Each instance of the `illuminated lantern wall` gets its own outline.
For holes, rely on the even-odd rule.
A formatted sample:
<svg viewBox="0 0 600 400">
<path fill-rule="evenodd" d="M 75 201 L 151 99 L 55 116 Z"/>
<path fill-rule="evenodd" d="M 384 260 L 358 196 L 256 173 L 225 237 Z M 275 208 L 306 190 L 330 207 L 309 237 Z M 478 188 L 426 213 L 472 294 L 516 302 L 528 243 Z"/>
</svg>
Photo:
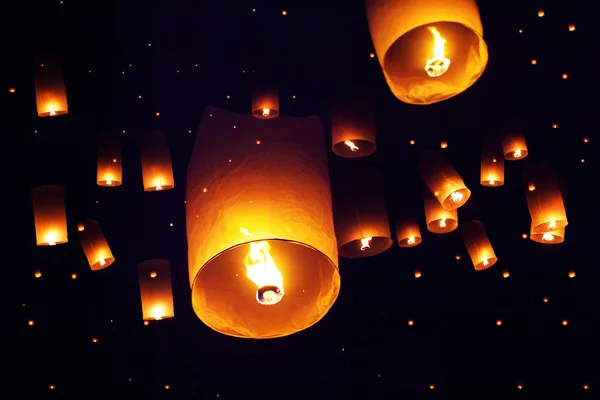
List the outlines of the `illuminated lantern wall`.
<svg viewBox="0 0 600 400">
<path fill-rule="evenodd" d="M 427 227 L 430 232 L 440 234 L 448 233 L 454 231 L 458 226 L 458 214 L 456 209 L 452 210 L 447 210 L 443 208 L 437 200 L 428 190 L 424 190 L 424 205 Z"/>
<path fill-rule="evenodd" d="M 142 135 L 140 139 L 140 148 L 144 191 L 155 191 L 166 190 L 174 188 L 174 181 L 168 139 L 166 135 L 160 131 L 151 131 Z"/>
<path fill-rule="evenodd" d="M 444 156 L 441 150 L 424 152 L 418 164 L 417 169 L 422 180 L 444 209 L 450 210 L 454 210 L 460 207 L 466 203 L 470 197 L 471 192 L 464 183 L 461 177 L 448 160 Z"/>
<path fill-rule="evenodd" d="M 474 0 L 431 0 L 423 1 L 401 0 L 366 0 L 366 12 L 372 39 L 378 59 L 389 87 L 394 95 L 401 101 L 411 104 L 430 104 L 442 101 L 460 94 L 476 82 L 483 73 L 488 61 L 488 53 L 487 46 L 483 39 L 483 30 L 477 5 Z"/>
<path fill-rule="evenodd" d="M 530 229 L 530 238 L 532 241 L 544 244 L 558 244 L 564 242 L 565 235 L 566 229 L 562 228 L 546 232 L 535 232 L 532 225 Z"/>
<path fill-rule="evenodd" d="M 99 224 L 97 221 L 82 221 L 78 226 L 78 233 L 81 245 L 91 269 L 95 271 L 103 269 L 111 265 L 115 260 Z"/>
<path fill-rule="evenodd" d="M 481 159 L 480 182 L 482 186 L 491 187 L 498 187 L 504 185 L 504 156 L 501 145 L 493 138 L 486 138 L 483 142 Z"/>
<path fill-rule="evenodd" d="M 525 192 L 530 215 L 532 220 L 533 231 L 543 233 L 564 228 L 568 225 L 565 207 L 561 192 L 552 167 L 547 163 L 538 163 L 534 164 L 528 164 L 524 170 L 524 174 L 526 188 Z"/>
<path fill-rule="evenodd" d="M 189 275 L 192 292 L 192 305 L 197 315 L 206 325 L 223 334 L 246 338 L 273 338 L 289 335 L 307 328 L 319 321 L 329 310 L 337 298 L 340 287 L 337 247 L 333 225 L 331 195 L 327 162 L 327 152 L 320 119 L 316 117 L 295 118 L 281 117 L 268 122 L 247 115 L 232 113 L 209 106 L 204 113 L 188 168 L 186 191 L 186 202 Z"/>
<path fill-rule="evenodd" d="M 375 169 L 360 162 L 358 165 L 348 166 L 336 173 L 336 190 L 334 190 L 334 222 L 338 246 L 339 256 L 347 258 L 361 258 L 376 255 L 390 248 L 393 243 L 391 235 L 385 196 L 381 180 Z"/>
<path fill-rule="evenodd" d="M 399 247 L 412 247 L 416 246 L 422 242 L 422 237 L 418 223 L 416 219 L 410 219 L 406 218 L 396 223 L 396 236 L 398 243 Z"/>
<path fill-rule="evenodd" d="M 143 320 L 160 320 L 174 317 L 174 309 L 171 279 L 171 262 L 167 260 L 148 260 L 138 264 L 138 273 L 139 279 Z"/>
<path fill-rule="evenodd" d="M 271 119 L 279 116 L 279 97 L 277 88 L 271 86 L 265 85 L 259 88 L 258 87 L 253 90 L 252 101 L 252 113 L 254 117 L 261 119 Z"/>
<path fill-rule="evenodd" d="M 50 60 L 44 60 L 44 62 L 37 64 L 35 71 L 35 85 L 37 112 L 39 117 L 43 117 L 63 115 L 68 113 L 68 106 L 65 85 L 62 71 L 60 66 L 56 61 Z"/>
<path fill-rule="evenodd" d="M 331 118 L 332 150 L 336 155 L 346 158 L 353 158 L 366 157 L 376 152 L 376 121 L 374 100 L 362 92 L 360 93 L 348 93 L 344 96 L 338 96 L 333 101 L 331 105 Z"/>
<path fill-rule="evenodd" d="M 461 231 L 462 237 L 475 269 L 476 270 L 484 270 L 494 265 L 498 261 L 483 225 L 481 221 L 467 221 L 461 225 Z"/>
<path fill-rule="evenodd" d="M 121 144 L 119 140 L 115 138 L 104 138 L 99 141 L 98 150 L 97 179 L 97 184 L 100 186 L 111 187 L 120 186 L 122 183 L 122 155 Z"/>
<path fill-rule="evenodd" d="M 519 160 L 527 157 L 528 153 L 528 149 L 526 143 L 525 138 L 523 134 L 517 131 L 512 131 L 502 135 L 502 145 L 504 153 L 505 160 Z"/>
<path fill-rule="evenodd" d="M 64 186 L 46 185 L 37 187 L 32 189 L 32 200 L 35 224 L 36 240 L 38 246 L 51 246 L 68 242 L 67 226 L 64 193 Z"/>
</svg>

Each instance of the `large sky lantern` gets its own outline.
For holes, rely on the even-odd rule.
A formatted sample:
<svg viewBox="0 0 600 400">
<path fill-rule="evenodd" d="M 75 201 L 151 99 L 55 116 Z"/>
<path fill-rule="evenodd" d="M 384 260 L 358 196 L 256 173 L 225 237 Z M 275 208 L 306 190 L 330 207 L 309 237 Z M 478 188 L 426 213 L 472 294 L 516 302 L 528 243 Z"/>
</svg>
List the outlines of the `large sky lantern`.
<svg viewBox="0 0 600 400">
<path fill-rule="evenodd" d="M 142 169 L 144 191 L 160 191 L 174 188 L 174 180 L 168 139 L 165 133 L 161 131 L 155 130 L 144 133 L 140 138 L 140 150 Z"/>
<path fill-rule="evenodd" d="M 138 272 L 140 289 L 142 313 L 144 321 L 155 320 L 160 320 L 174 317 L 174 308 L 171 278 L 171 262 L 167 260 L 153 259 L 138 263 Z"/>
<path fill-rule="evenodd" d="M 414 247 L 418 245 L 422 242 L 422 237 L 418 223 L 416 218 L 405 217 L 401 219 L 396 222 L 396 236 L 398 244 L 401 247 L 407 248 L 410 247 Z"/>
<path fill-rule="evenodd" d="M 465 204 L 470 197 L 471 192 L 464 183 L 461 177 L 452 165 L 443 154 L 443 150 L 430 150 L 423 153 L 418 163 L 417 170 L 424 183 L 444 209 L 449 210 L 454 210 L 459 208 Z"/>
<path fill-rule="evenodd" d="M 273 84 L 268 84 L 263 82 L 263 83 L 254 87 L 252 94 L 252 115 L 259 119 L 272 119 L 279 116 L 279 96 L 277 87 Z"/>
<path fill-rule="evenodd" d="M 566 228 L 555 229 L 555 230 L 544 232 L 535 232 L 532 224 L 530 228 L 530 234 L 529 236 L 532 241 L 544 244 L 559 244 L 564 242 Z"/>
<path fill-rule="evenodd" d="M 98 144 L 97 177 L 97 185 L 107 187 L 114 187 L 122 185 L 122 153 L 121 142 L 115 138 L 101 138 Z"/>
<path fill-rule="evenodd" d="M 502 134 L 502 145 L 505 159 L 511 161 L 520 160 L 528 156 L 528 150 L 524 134 L 518 130 L 511 130 Z"/>
<path fill-rule="evenodd" d="M 355 158 L 366 157 L 376 152 L 376 115 L 374 99 L 370 95 L 366 95 L 364 90 L 359 93 L 352 92 L 336 96 L 332 101 L 330 106 L 331 118 L 332 150 L 334 154 L 344 158 Z"/>
<path fill-rule="evenodd" d="M 331 308 L 340 290 L 337 245 L 334 231 L 326 146 L 319 117 L 280 117 L 269 122 L 207 106 L 200 126 L 188 168 L 186 191 L 186 212 L 190 284 L 192 288 L 192 305 L 198 317 L 211 328 L 223 334 L 245 338 L 272 338 L 290 335 L 307 328 L 319 321 Z"/>
<path fill-rule="evenodd" d="M 492 137 L 487 137 L 483 139 L 482 147 L 480 177 L 480 185 L 488 187 L 498 187 L 504 185 L 504 156 L 502 147 L 498 140 Z"/>
<path fill-rule="evenodd" d="M 36 98 L 37 112 L 39 117 L 44 117 L 64 115 L 68 113 L 68 108 L 66 90 L 62 70 L 60 65 L 56 60 L 44 59 L 36 65 L 34 78 Z"/>
<path fill-rule="evenodd" d="M 470 220 L 461 224 L 461 232 L 465 246 L 466 247 L 472 261 L 474 267 L 477 271 L 486 269 L 494 265 L 498 261 L 493 248 L 490 242 L 482 222 Z"/>
<path fill-rule="evenodd" d="M 107 242 L 100 226 L 99 222 L 87 220 L 88 221 L 83 221 L 78 224 L 78 233 L 80 242 L 91 269 L 94 271 L 103 269 L 114 263 L 115 259 Z"/>
<path fill-rule="evenodd" d="M 64 187 L 55 185 L 44 185 L 32 189 L 32 198 L 37 246 L 52 246 L 69 242 L 68 241 L 66 213 L 64 195 Z"/>
<path fill-rule="evenodd" d="M 477 5 L 474 0 L 366 0 L 366 12 L 372 39 L 378 59 L 389 87 L 394 95 L 404 103 L 423 105 L 431 104 L 451 98 L 463 92 L 475 83 L 483 73 L 488 61 L 488 49 L 483 37 L 483 30 Z"/>
<path fill-rule="evenodd" d="M 562 195 L 554 170 L 550 164 L 546 162 L 527 163 L 523 171 L 523 175 L 525 182 L 525 188 L 526 198 L 532 222 L 533 231 L 539 233 L 544 233 L 561 229 L 566 227 L 568 223 L 565 206 Z"/>
<path fill-rule="evenodd" d="M 458 213 L 456 209 L 452 210 L 445 210 L 429 190 L 425 189 L 423 195 L 425 215 L 427 227 L 428 230 L 433 233 L 442 234 L 448 233 L 454 231 L 458 226 Z"/>
</svg>

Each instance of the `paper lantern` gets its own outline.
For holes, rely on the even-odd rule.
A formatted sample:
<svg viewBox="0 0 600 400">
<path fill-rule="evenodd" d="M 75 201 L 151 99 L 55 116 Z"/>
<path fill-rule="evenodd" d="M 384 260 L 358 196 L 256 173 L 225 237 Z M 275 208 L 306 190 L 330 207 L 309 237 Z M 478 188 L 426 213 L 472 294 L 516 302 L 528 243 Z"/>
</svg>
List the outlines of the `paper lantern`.
<svg viewBox="0 0 600 400">
<path fill-rule="evenodd" d="M 254 89 L 252 99 L 252 113 L 254 117 L 261 119 L 271 119 L 279 116 L 279 103 L 278 90 L 273 87 L 265 86 L 263 87 Z"/>
<path fill-rule="evenodd" d="M 140 144 L 141 157 L 143 181 L 144 191 L 155 191 L 166 190 L 174 188 L 174 181 L 168 140 L 166 135 L 160 131 L 152 131 L 146 133 L 141 137 Z"/>
<path fill-rule="evenodd" d="M 483 73 L 488 61 L 488 53 L 487 46 L 483 39 L 483 31 L 478 8 L 475 0 L 432 0 L 422 1 L 400 0 L 366 0 L 366 12 L 373 43 L 386 80 L 392 92 L 399 100 L 411 104 L 431 104 L 454 97 L 467 89 L 476 82 Z"/>
<path fill-rule="evenodd" d="M 346 158 L 353 158 L 366 157 L 376 152 L 376 131 L 375 108 L 373 99 L 366 95 L 361 90 L 361 93 L 347 93 L 334 99 L 331 105 L 331 118 L 332 150 L 336 155 Z"/>
<path fill-rule="evenodd" d="M 138 264 L 138 271 L 143 319 L 144 321 L 153 320 L 160 320 L 174 317 L 174 309 L 171 279 L 171 262 L 167 260 L 158 260 L 154 259 L 145 261 Z"/>
<path fill-rule="evenodd" d="M 60 66 L 57 62 L 50 60 L 45 60 L 44 62 L 37 65 L 35 71 L 35 85 L 37 112 L 39 117 L 57 116 L 67 114 L 68 110 L 66 91 L 62 71 Z"/>
<path fill-rule="evenodd" d="M 424 183 L 444 209 L 449 210 L 453 210 L 457 209 L 466 203 L 470 197 L 471 192 L 464 183 L 461 177 L 448 160 L 444 156 L 441 150 L 424 152 L 418 164 L 417 169 L 420 176 Z"/>
<path fill-rule="evenodd" d="M 95 271 L 103 269 L 111 265 L 115 260 L 99 224 L 97 221 L 91 221 L 87 220 L 78 224 L 78 233 L 81 245 L 91 269 Z"/>
<path fill-rule="evenodd" d="M 526 143 L 525 138 L 523 134 L 517 131 L 513 131 L 509 133 L 505 133 L 502 137 L 502 145 L 504 153 L 505 160 L 519 160 L 527 157 L 528 153 L 528 149 Z"/>
<path fill-rule="evenodd" d="M 535 232 L 532 224 L 530 231 L 530 238 L 532 241 L 544 244 L 558 244 L 564 242 L 565 233 L 566 229 L 562 228 L 546 232 Z"/>
<path fill-rule="evenodd" d="M 565 228 L 568 224 L 565 207 L 560 189 L 552 167 L 548 163 L 542 162 L 543 163 L 528 164 L 524 170 L 525 184 L 527 188 L 525 192 L 530 215 L 532 220 L 533 231 L 539 233 L 544 233 Z"/>
<path fill-rule="evenodd" d="M 422 242 L 422 238 L 419 226 L 416 219 L 403 219 L 402 221 L 396 224 L 396 236 L 398 243 L 399 247 L 412 247 L 416 246 Z"/>
<path fill-rule="evenodd" d="M 97 176 L 97 183 L 99 186 L 110 187 L 120 186 L 122 183 L 122 153 L 120 141 L 115 138 L 104 138 L 99 142 L 98 153 Z"/>
<path fill-rule="evenodd" d="M 209 106 L 205 111 L 188 168 L 186 191 L 186 203 L 189 270 L 193 308 L 200 319 L 211 328 L 226 335 L 248 338 L 271 338 L 289 335 L 310 327 L 327 313 L 337 298 L 340 287 L 337 248 L 333 224 L 331 196 L 325 143 L 320 119 L 316 117 L 297 118 L 281 117 L 266 123 L 251 116 L 233 113 Z"/>
<path fill-rule="evenodd" d="M 440 234 L 448 233 L 454 231 L 458 226 L 458 214 L 456 209 L 452 210 L 448 210 L 444 209 L 433 195 L 428 190 L 424 190 L 424 205 L 427 228 L 430 232 Z"/>
<path fill-rule="evenodd" d="M 37 187 L 32 189 L 32 200 L 35 224 L 36 240 L 38 246 L 52 246 L 69 242 L 68 241 L 66 214 L 64 196 L 64 186 L 46 185 Z"/>
<path fill-rule="evenodd" d="M 390 248 L 393 243 L 389 224 L 389 220 L 384 191 L 379 177 L 374 169 L 361 163 L 354 168 L 347 167 L 336 173 L 336 181 L 338 185 L 334 191 L 334 223 L 338 246 L 339 256 L 347 258 L 363 258 L 378 254 Z"/>
<path fill-rule="evenodd" d="M 498 187 L 504 185 L 504 155 L 500 144 L 494 138 L 486 138 L 483 143 L 481 159 L 480 182 L 482 186 L 491 187 Z"/>
<path fill-rule="evenodd" d="M 481 221 L 467 221 L 461 225 L 461 231 L 462 237 L 475 269 L 476 270 L 484 270 L 494 265 L 498 260 L 495 254 L 492 246 L 488 238 L 487 234 Z"/>
</svg>

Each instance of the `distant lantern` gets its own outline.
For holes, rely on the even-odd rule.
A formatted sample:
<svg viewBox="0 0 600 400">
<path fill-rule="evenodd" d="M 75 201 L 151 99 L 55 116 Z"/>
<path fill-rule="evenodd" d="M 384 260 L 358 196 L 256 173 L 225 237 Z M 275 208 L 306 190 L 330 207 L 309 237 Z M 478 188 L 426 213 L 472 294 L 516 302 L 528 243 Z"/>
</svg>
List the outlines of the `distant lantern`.
<svg viewBox="0 0 600 400">
<path fill-rule="evenodd" d="M 530 239 L 533 241 L 544 244 L 558 244 L 564 242 L 565 233 L 566 229 L 562 228 L 546 232 L 534 232 L 532 224 L 530 231 Z"/>
<path fill-rule="evenodd" d="M 331 120 L 332 150 L 334 154 L 344 158 L 358 158 L 368 156 L 376 152 L 376 124 L 375 107 L 373 99 L 368 95 L 357 91 L 357 93 L 347 93 L 337 96 L 332 100 L 331 109 Z"/>
<path fill-rule="evenodd" d="M 160 320 L 174 317 L 174 309 L 171 276 L 171 262 L 167 260 L 148 260 L 138 264 L 138 273 L 139 279 L 143 320 L 145 321 L 152 320 Z"/>
<path fill-rule="evenodd" d="M 483 37 L 483 30 L 477 5 L 474 0 L 433 0 L 423 1 L 401 0 L 366 0 L 366 12 L 372 39 L 378 59 L 389 87 L 394 95 L 404 103 L 426 105 L 449 99 L 463 92 L 475 83 L 483 73 L 488 61 L 488 49 Z"/>
<path fill-rule="evenodd" d="M 121 144 L 119 140 L 115 138 L 104 138 L 99 141 L 98 148 L 97 181 L 98 186 L 111 187 L 120 186 L 122 183 L 122 153 Z"/>
<path fill-rule="evenodd" d="M 511 131 L 511 132 L 503 134 L 502 139 L 502 144 L 505 160 L 520 160 L 528 156 L 528 150 L 524 135 L 517 131 Z"/>
<path fill-rule="evenodd" d="M 431 193 L 427 190 L 424 190 L 424 205 L 427 228 L 430 232 L 440 234 L 448 233 L 454 231 L 458 226 L 458 215 L 457 210 L 448 210 L 444 209 Z"/>
<path fill-rule="evenodd" d="M 254 117 L 261 119 L 271 119 L 279 116 L 279 99 L 277 87 L 270 85 L 264 85 L 264 86 L 254 88 L 252 96 L 252 113 Z"/>
<path fill-rule="evenodd" d="M 333 209 L 334 223 L 340 257 L 351 258 L 362 258 L 376 255 L 390 248 L 393 243 L 391 234 L 383 184 L 375 170 L 362 164 L 352 168 L 345 168 L 340 171 L 334 192 L 334 205 Z"/>
<path fill-rule="evenodd" d="M 561 192 L 552 167 L 547 163 L 528 164 L 523 173 L 525 179 L 525 183 L 528 188 L 525 192 L 528 206 L 532 222 L 533 231 L 539 233 L 544 233 L 561 229 L 566 227 L 568 223 L 565 207 Z M 533 186 L 535 190 L 529 190 Z"/>
<path fill-rule="evenodd" d="M 57 116 L 67 114 L 68 110 L 67 98 L 63 74 L 60 65 L 55 61 L 49 60 L 45 60 L 37 65 L 35 71 L 35 85 L 37 112 L 39 117 Z"/>
<path fill-rule="evenodd" d="M 166 135 L 160 131 L 151 131 L 144 134 L 140 139 L 140 146 L 142 169 L 144 191 L 155 191 L 166 190 L 174 188 L 174 181 L 168 139 Z"/>
<path fill-rule="evenodd" d="M 483 225 L 481 221 L 467 221 L 461 225 L 461 231 L 462 237 L 475 269 L 476 270 L 484 270 L 494 265 L 498 261 Z"/>
<path fill-rule="evenodd" d="M 192 305 L 199 318 L 212 329 L 227 335 L 248 338 L 272 338 L 290 335 L 312 326 L 328 312 L 337 298 L 340 287 L 337 247 L 333 225 L 331 196 L 325 142 L 319 117 L 279 117 L 267 125 L 249 116 L 208 107 L 204 114 L 188 168 L 186 191 L 186 211 L 190 284 L 192 288 Z M 238 129 L 232 130 L 231 125 L 237 125 Z"/>
<path fill-rule="evenodd" d="M 38 246 L 52 246 L 69 242 L 68 241 L 66 214 L 64 196 L 64 186 L 45 185 L 37 187 L 32 189 L 32 200 L 35 224 L 36 240 Z"/>
<path fill-rule="evenodd" d="M 115 260 L 99 224 L 97 221 L 84 221 L 80 223 L 80 228 L 82 224 L 83 229 L 78 229 L 78 233 L 81 245 L 91 269 L 95 271 L 103 269 L 111 265 Z"/>
<path fill-rule="evenodd" d="M 464 205 L 470 197 L 471 192 L 464 183 L 461 177 L 451 164 L 445 157 L 439 149 L 435 151 L 426 151 L 422 156 L 417 167 L 419 175 L 427 187 L 445 210 L 455 210 Z"/>
<path fill-rule="evenodd" d="M 416 246 L 422 242 L 422 237 L 418 223 L 416 219 L 406 218 L 396 222 L 396 236 L 399 247 L 412 247 Z"/>
<path fill-rule="evenodd" d="M 504 156 L 501 145 L 495 138 L 485 138 L 483 142 L 481 158 L 480 180 L 481 186 L 492 187 L 504 186 Z"/>
</svg>

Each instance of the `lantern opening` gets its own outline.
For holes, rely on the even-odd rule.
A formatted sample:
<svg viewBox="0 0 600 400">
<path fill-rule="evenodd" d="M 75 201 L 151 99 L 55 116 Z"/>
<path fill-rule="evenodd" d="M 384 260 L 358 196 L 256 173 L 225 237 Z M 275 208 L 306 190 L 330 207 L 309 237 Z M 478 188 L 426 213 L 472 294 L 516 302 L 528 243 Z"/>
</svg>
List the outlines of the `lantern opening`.
<svg viewBox="0 0 600 400">
<path fill-rule="evenodd" d="M 440 33 L 436 27 L 428 27 L 428 29 L 432 34 L 434 38 L 433 45 L 433 58 L 428 60 L 425 66 L 425 70 L 430 77 L 438 77 L 444 74 L 448 69 L 450 65 L 450 59 L 445 57 L 445 49 L 446 39 L 442 37 Z"/>
<path fill-rule="evenodd" d="M 368 156 L 372 154 L 376 151 L 376 144 L 368 141 L 355 138 L 351 138 L 338 143 L 334 143 L 332 147 L 332 151 L 337 155 L 344 158 L 359 158 Z"/>
</svg>

